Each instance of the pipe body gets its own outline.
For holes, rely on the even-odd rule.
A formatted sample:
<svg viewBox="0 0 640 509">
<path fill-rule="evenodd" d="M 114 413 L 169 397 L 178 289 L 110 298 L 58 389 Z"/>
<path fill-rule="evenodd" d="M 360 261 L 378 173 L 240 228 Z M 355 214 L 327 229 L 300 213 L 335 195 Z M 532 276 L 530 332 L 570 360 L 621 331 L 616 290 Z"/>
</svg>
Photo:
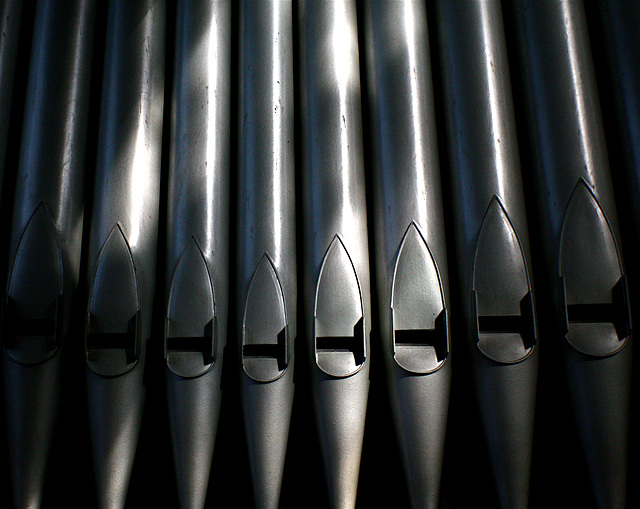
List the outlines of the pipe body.
<svg viewBox="0 0 640 509">
<path fill-rule="evenodd" d="M 221 395 L 222 356 L 227 334 L 229 247 L 229 203 L 230 155 L 229 147 L 231 48 L 231 2 L 227 0 L 197 2 L 185 0 L 178 3 L 178 16 L 172 110 L 171 158 L 168 199 L 165 340 L 166 377 L 170 424 L 180 506 L 186 508 L 203 508 L 205 502 L 220 411 Z"/>
<path fill-rule="evenodd" d="M 365 1 L 364 8 L 368 87 L 374 157 L 374 222 L 377 281 L 381 335 L 396 429 L 413 508 L 438 506 L 451 377 L 449 310 L 449 287 L 439 163 L 425 1 Z"/>
<path fill-rule="evenodd" d="M 184 508 L 203 508 L 205 503 L 220 410 L 223 351 L 226 341 L 228 306 L 229 183 L 230 177 L 230 105 L 231 1 L 225 0 L 199 2 L 186 0 L 178 3 L 176 50 L 172 108 L 172 133 L 168 196 L 165 340 L 166 377 L 169 413 L 180 506 Z"/>
<path fill-rule="evenodd" d="M 330 501 L 333 507 L 351 507 L 355 505 L 369 385 L 369 341 L 371 326 L 371 304 L 363 155 L 360 85 L 355 2 L 339 0 L 335 2 L 302 1 L 299 5 L 300 62 L 303 156 L 302 188 L 303 216 L 303 270 L 304 314 L 311 358 L 312 389 Z"/>
<path fill-rule="evenodd" d="M 59 400 L 65 354 L 69 347 L 73 305 L 79 277 L 82 239 L 84 200 L 83 182 L 93 35 L 96 2 L 77 3 L 61 1 L 39 1 L 37 7 L 20 156 L 10 237 L 10 268 L 3 307 L 2 342 L 4 353 L 2 357 L 10 468 L 15 507 L 41 507 L 47 460 L 52 443 Z"/>
<path fill-rule="evenodd" d="M 529 240 L 501 5 L 498 1 L 469 2 L 460 0 L 436 1 L 436 20 L 439 36 L 449 159 L 450 206 L 447 212 L 453 215 L 455 255 L 462 331 L 468 343 L 483 429 L 499 503 L 503 507 L 528 507 L 535 402 L 538 367 L 537 331 Z"/>
<path fill-rule="evenodd" d="M 241 350 L 242 368 L 241 378 L 244 419 L 256 507 L 277 508 L 279 501 L 293 401 L 294 341 L 297 334 L 297 298 L 294 130 L 293 22 L 291 1 L 270 0 L 262 2 L 242 1 L 240 8 L 240 75 L 238 204 L 237 331 Z"/>
<path fill-rule="evenodd" d="M 627 285 L 620 245 L 619 231 L 604 133 L 583 6 L 582 2 L 538 0 L 534 2 L 513 0 L 512 5 L 524 98 L 523 103 L 528 126 L 531 202 L 535 218 L 541 286 L 545 291 L 550 332 L 554 337 L 554 349 L 561 363 L 558 367 L 567 386 L 573 426 L 580 442 L 594 502 L 599 507 L 625 507 L 631 358 L 631 329 Z"/>
<path fill-rule="evenodd" d="M 640 193 L 640 91 L 637 85 L 640 81 L 640 64 L 637 57 L 640 52 L 640 40 L 637 36 L 636 27 L 640 26 L 640 4 L 623 0 L 600 0 L 593 3 L 595 16 L 593 20 L 602 49 L 602 57 L 595 69 L 605 85 L 602 95 L 606 129 L 610 129 L 609 137 L 611 170 L 617 199 L 616 201 L 626 258 L 635 260 L 640 255 L 639 248 L 640 205 L 637 198 Z M 627 269 L 632 280 L 630 291 L 633 297 L 632 302 L 637 302 L 639 295 L 637 290 L 640 273 L 635 268 L 635 264 L 628 264 Z M 609 110 L 610 117 L 606 118 Z"/>
<path fill-rule="evenodd" d="M 86 372 L 91 436 L 99 508 L 115 508 L 124 506 L 141 423 L 145 389 L 143 381 L 146 345 L 151 333 L 152 309 L 155 287 L 164 85 L 165 4 L 163 0 L 112 0 L 109 5 L 97 164 L 87 266 L 89 291 L 85 343 L 87 368 Z"/>
</svg>

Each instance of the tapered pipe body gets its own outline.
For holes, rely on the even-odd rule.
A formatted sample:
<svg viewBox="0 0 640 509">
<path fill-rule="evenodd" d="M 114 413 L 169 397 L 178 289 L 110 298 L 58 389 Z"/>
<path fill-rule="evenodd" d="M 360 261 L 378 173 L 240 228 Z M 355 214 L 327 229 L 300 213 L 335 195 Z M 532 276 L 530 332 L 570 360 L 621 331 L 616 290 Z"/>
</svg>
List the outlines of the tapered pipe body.
<svg viewBox="0 0 640 509">
<path fill-rule="evenodd" d="M 368 90 L 374 160 L 374 228 L 376 252 L 376 272 L 380 317 L 380 329 L 396 429 L 413 507 L 437 507 L 438 503 L 451 377 L 449 318 L 449 288 L 442 199 L 425 1 L 365 1 L 364 8 Z"/>
<path fill-rule="evenodd" d="M 297 333 L 297 301 L 296 250 L 293 69 L 292 1 L 269 0 L 264 2 L 242 1 L 240 8 L 240 72 L 238 204 L 237 269 L 237 334 L 242 362 L 242 396 L 246 435 L 253 482 L 256 507 L 278 508 L 293 400 L 294 341 Z"/>
<path fill-rule="evenodd" d="M 454 223 L 453 234 L 461 318 L 465 321 L 461 328 L 468 342 L 483 429 L 499 503 L 503 507 L 526 507 L 528 503 L 538 362 L 536 322 L 529 241 L 503 23 L 500 1 L 469 2 L 458 0 L 436 1 L 436 21 L 438 30 L 449 161 L 450 212 Z"/>
<path fill-rule="evenodd" d="M 160 0 L 113 0 L 109 4 L 98 152 L 87 267 L 89 288 L 85 342 L 90 429 L 99 508 L 118 508 L 124 505 L 141 423 L 144 397 L 143 378 L 146 344 L 151 332 L 151 315 L 155 286 L 164 79 L 165 4 Z"/>
<path fill-rule="evenodd" d="M 22 9 L 22 2 L 13 0 L 1 0 L 0 5 L 0 33 L 4 34 L 0 41 L 0 96 L 2 100 L 0 104 L 0 205 L 2 200 L 2 194 L 5 171 L 5 163 L 10 115 L 11 111 L 16 58 L 20 32 Z"/>
<path fill-rule="evenodd" d="M 177 29 L 172 111 L 171 159 L 168 190 L 165 340 L 166 377 L 169 413 L 180 506 L 184 508 L 204 508 L 220 409 L 223 349 L 226 342 L 228 305 L 229 182 L 230 178 L 230 102 L 231 0 L 198 1 L 184 0 L 177 4 Z"/>
<path fill-rule="evenodd" d="M 369 344 L 371 313 L 362 135 L 360 86 L 355 2 L 341 0 L 334 2 L 303 1 L 299 5 L 300 65 L 303 168 L 302 172 L 304 313 L 312 365 L 312 388 L 330 500 L 333 507 L 353 507 L 355 503 L 369 384 Z"/>
<path fill-rule="evenodd" d="M 69 347 L 73 302 L 78 283 L 82 240 L 84 193 L 83 183 L 95 2 L 76 3 L 56 0 L 39 2 L 37 7 L 23 131 L 10 238 L 10 268 L 3 306 L 2 341 L 4 353 L 2 357 L 9 454 L 14 506 L 35 508 L 41 505 L 47 459 L 53 437 L 61 384 L 64 353 Z"/>
<path fill-rule="evenodd" d="M 597 67 L 598 75 L 605 85 L 606 98 L 603 102 L 606 122 L 607 106 L 612 106 L 610 120 L 605 127 L 611 128 L 609 137 L 611 161 L 611 172 L 615 187 L 621 229 L 624 236 L 623 241 L 627 259 L 637 259 L 640 254 L 637 247 L 640 243 L 640 204 L 637 198 L 640 194 L 640 90 L 638 86 L 640 82 L 640 63 L 637 58 L 640 53 L 640 39 L 637 35 L 637 28 L 640 24 L 640 3 L 622 0 L 598 0 L 594 5 L 594 28 L 600 39 L 602 50 L 601 67 Z M 629 288 L 633 298 L 631 302 L 638 302 L 638 286 L 640 275 L 634 264 L 628 264 L 627 269 L 633 281 Z"/>
<path fill-rule="evenodd" d="M 625 275 L 607 152 L 583 6 L 582 2 L 538 0 L 531 2 L 513 0 L 512 4 L 523 90 L 523 102 L 528 125 L 531 201 L 534 214 L 541 271 L 540 284 L 547 294 L 550 327 L 557 353 L 561 357 L 576 429 L 581 443 L 594 500 L 598 507 L 625 507 L 627 446 L 631 358 L 631 332 Z"/>
</svg>

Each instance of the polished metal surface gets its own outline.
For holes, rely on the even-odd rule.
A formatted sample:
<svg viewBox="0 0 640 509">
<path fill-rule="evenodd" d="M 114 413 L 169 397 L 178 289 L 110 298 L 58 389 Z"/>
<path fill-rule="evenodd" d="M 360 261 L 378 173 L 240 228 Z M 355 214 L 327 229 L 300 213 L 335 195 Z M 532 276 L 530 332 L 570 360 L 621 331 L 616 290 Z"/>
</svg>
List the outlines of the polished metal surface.
<svg viewBox="0 0 640 509">
<path fill-rule="evenodd" d="M 227 332 L 229 270 L 228 266 L 229 222 L 230 138 L 231 0 L 220 0 L 201 2 L 185 0 L 177 3 L 177 27 L 172 110 L 171 157 L 168 186 L 165 344 L 166 374 L 169 413 L 180 506 L 184 508 L 204 508 L 220 409 L 222 361 Z"/>
<path fill-rule="evenodd" d="M 599 80 L 596 97 L 581 1 L 336 0 L 182 0 L 167 3 L 143 0 L 99 2 L 41 1 L 48 11 L 73 12 L 96 7 L 94 44 L 65 16 L 36 17 L 38 2 L 0 0 L 0 9 L 22 7 L 21 16 L 0 17 L 0 109 L 10 107 L 8 139 L 0 234 L 6 257 L 0 360 L 0 459 L 2 502 L 8 507 L 67 505 L 87 507 L 420 507 L 525 506 L 636 507 L 638 448 L 629 428 L 636 420 L 629 403 L 633 274 L 621 259 L 633 260 L 636 197 L 633 162 L 639 10 L 635 2 L 584 2 Z M 8 44 L 18 33 L 13 96 L 2 87 Z M 602 100 L 610 163 L 606 160 L 597 103 Z M 536 401 L 534 445 L 530 448 L 533 396 Z M 369 287 L 369 261 L 378 283 Z M 608 163 L 617 196 L 610 193 Z"/>
<path fill-rule="evenodd" d="M 465 337 L 470 348 L 473 378 L 496 491 L 500 505 L 506 508 L 524 507 L 528 505 L 538 364 L 536 321 L 534 313 L 530 249 L 510 81 L 502 13 L 499 1 L 470 2 L 459 0 L 436 1 L 435 11 L 439 45 L 449 161 L 448 184 L 450 192 L 447 212 L 452 216 L 458 287 L 463 325 L 459 330 Z"/>
<path fill-rule="evenodd" d="M 425 1 L 365 1 L 364 10 L 369 105 L 374 153 L 374 219 L 377 289 L 381 335 L 396 429 L 413 507 L 438 507 L 451 377 L 448 274 L 430 56 Z"/>
<path fill-rule="evenodd" d="M 89 244 L 87 272 L 89 290 L 86 335 L 87 384 L 92 446 L 99 508 L 116 508 L 124 505 L 141 422 L 144 397 L 143 375 L 147 340 L 150 336 L 152 320 L 151 311 L 154 294 L 158 220 L 164 80 L 165 3 L 161 0 L 114 0 L 109 3 L 98 153 Z"/>
<path fill-rule="evenodd" d="M 241 376 L 244 419 L 256 507 L 277 508 L 279 503 L 293 402 L 294 343 L 297 333 L 297 301 L 294 124 L 293 21 L 291 1 L 270 0 L 261 2 L 243 1 L 240 5 L 240 57 L 238 209 L 237 248 L 238 257 L 236 287 L 237 333 L 243 372 Z"/>
<path fill-rule="evenodd" d="M 72 3 L 61 1 L 39 1 L 37 6 L 20 156 L 10 237 L 10 264 L 6 292 L 3 300 L 2 341 L 3 350 L 2 363 L 10 466 L 14 506 L 35 508 L 41 506 L 47 461 L 54 436 L 65 354 L 77 338 L 70 338 L 72 308 L 78 283 L 81 256 L 84 198 L 85 149 L 95 10 L 96 2 Z M 14 8 L 11 16 L 19 16 L 19 9 Z M 0 122 L 5 126 L 9 119 L 2 116 Z M 15 29 L 8 28 L 10 38 Z M 12 42 L 3 39 L 3 46 Z M 2 49 L 3 59 L 9 59 Z"/>
<path fill-rule="evenodd" d="M 311 357 L 312 387 L 330 502 L 333 507 L 351 507 L 355 505 L 369 384 L 369 339 L 371 327 L 371 306 L 362 135 L 361 101 L 355 1 L 303 1 L 299 3 L 299 64 L 303 166 L 302 170 L 304 314 Z"/>
<path fill-rule="evenodd" d="M 566 383 L 571 411 L 573 432 L 579 439 L 594 504 L 598 507 L 625 507 L 631 356 L 631 334 L 627 293 L 608 158 L 584 10 L 583 2 L 538 0 L 534 2 L 514 0 L 511 5 L 516 34 L 529 147 L 532 216 L 537 226 L 536 241 L 541 271 L 540 286 L 548 294 L 549 330 L 553 337 L 556 355 L 561 359 L 556 380 Z"/>
</svg>

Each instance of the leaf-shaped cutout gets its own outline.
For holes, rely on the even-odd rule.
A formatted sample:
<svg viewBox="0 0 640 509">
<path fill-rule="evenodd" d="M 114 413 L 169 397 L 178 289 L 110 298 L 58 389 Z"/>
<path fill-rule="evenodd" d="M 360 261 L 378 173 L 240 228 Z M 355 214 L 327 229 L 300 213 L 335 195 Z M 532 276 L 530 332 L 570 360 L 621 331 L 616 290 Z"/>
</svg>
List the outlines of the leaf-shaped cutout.
<svg viewBox="0 0 640 509">
<path fill-rule="evenodd" d="M 54 355 L 62 341 L 63 327 L 62 297 L 64 284 L 62 259 L 56 234 L 55 223 L 41 201 L 30 218 L 19 242 L 12 264 L 7 293 L 3 324 L 3 342 L 6 353 L 14 360 L 23 364 L 37 364 L 45 361 Z"/>
<path fill-rule="evenodd" d="M 417 228 L 416 224 L 412 222 L 406 231 L 401 242 L 395 267 L 392 288 L 392 297 L 391 306 L 394 347 L 394 358 L 401 367 L 410 372 L 421 374 L 433 372 L 443 364 L 449 352 L 448 330 L 441 283 L 435 261 L 424 239 Z"/>
<path fill-rule="evenodd" d="M 473 295 L 477 325 L 477 346 L 484 355 L 498 363 L 516 363 L 526 358 L 532 352 L 536 338 L 536 330 L 531 289 L 526 263 L 519 240 L 505 209 L 498 197 L 494 196 L 487 210 L 481 228 L 475 254 L 473 277 Z"/>
<path fill-rule="evenodd" d="M 182 377 L 197 377 L 207 372 L 215 363 L 216 341 L 215 298 L 211 279 L 205 257 L 193 236 L 187 243 L 181 254 L 172 278 L 165 324 L 165 358 L 169 369 L 175 374 Z"/>
<path fill-rule="evenodd" d="M 267 382 L 275 380 L 281 376 L 286 370 L 288 359 L 287 345 L 288 333 L 284 295 L 277 274 L 275 267 L 266 252 L 259 262 L 250 283 L 244 310 L 242 337 L 243 352 L 242 356 L 243 368 L 246 374 L 253 379 L 260 382 Z"/>
<path fill-rule="evenodd" d="M 99 254 L 95 273 L 91 286 L 87 319 L 86 356 L 88 367 L 97 374 L 105 376 L 117 376 L 125 373 L 134 367 L 137 362 L 140 338 L 139 323 L 139 297 L 134 262 L 128 243 L 122 230 L 120 224 L 116 224 L 112 229 Z"/>
<path fill-rule="evenodd" d="M 566 340 L 577 350 L 588 355 L 601 356 L 611 355 L 623 347 L 630 332 L 630 321 L 626 283 L 622 270 L 617 245 L 609 223 L 595 195 L 584 180 L 579 179 L 568 205 L 563 224 L 559 254 L 561 284 L 566 308 L 567 328 Z"/>
<path fill-rule="evenodd" d="M 318 367 L 330 376 L 345 377 L 356 373 L 362 366 L 367 357 L 363 306 L 358 279 L 354 266 L 340 237 L 336 235 L 328 249 L 323 260 L 317 284 L 314 317 L 315 356 Z"/>
</svg>

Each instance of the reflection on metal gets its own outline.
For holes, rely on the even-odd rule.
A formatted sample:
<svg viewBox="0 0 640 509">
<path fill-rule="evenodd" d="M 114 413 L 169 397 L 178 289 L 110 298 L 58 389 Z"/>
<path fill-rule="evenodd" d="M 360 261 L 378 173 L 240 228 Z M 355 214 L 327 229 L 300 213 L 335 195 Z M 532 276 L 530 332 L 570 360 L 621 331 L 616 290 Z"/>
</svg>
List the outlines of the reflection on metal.
<svg viewBox="0 0 640 509">
<path fill-rule="evenodd" d="M 619 249 L 619 228 L 597 86 L 595 78 L 584 2 L 542 0 L 533 2 L 513 1 L 513 33 L 516 39 L 524 117 L 530 151 L 527 155 L 531 210 L 535 210 L 540 258 L 537 270 L 548 296 L 544 302 L 554 320 L 549 329 L 556 344 L 552 349 L 561 364 L 548 375 L 554 384 L 554 393 L 547 395 L 554 408 L 567 407 L 566 418 L 561 413 L 549 425 L 556 429 L 557 422 L 570 417 L 571 433 L 551 441 L 547 458 L 555 458 L 555 444 L 575 440 L 584 457 L 584 470 L 593 499 L 587 502 L 602 507 L 624 507 L 626 503 L 631 364 L 631 335 L 623 257 Z M 560 384 L 566 385 L 569 402 L 553 399 Z M 560 461 L 553 477 L 561 478 L 567 463 Z M 567 489 L 564 480 L 554 488 Z M 572 496 L 559 503 L 568 503 Z"/>
<path fill-rule="evenodd" d="M 136 271 L 130 249 L 120 225 L 115 224 L 101 251 L 89 295 L 86 342 L 86 358 L 89 368 L 97 374 L 104 376 L 116 376 L 124 374 L 133 368 L 138 360 L 140 345 L 139 315 L 140 309 Z"/>
<path fill-rule="evenodd" d="M 410 224 L 403 238 L 397 259 L 392 286 L 392 323 L 394 342 L 394 358 L 401 367 L 412 373 L 431 373 L 442 366 L 449 354 L 447 321 L 439 275 L 433 258 L 424 239 L 414 223 Z"/>
<path fill-rule="evenodd" d="M 312 389 L 330 504 L 336 507 L 351 507 L 355 505 L 369 386 L 369 339 L 371 328 L 371 301 L 365 187 L 356 2 L 352 0 L 339 0 L 330 2 L 302 1 L 298 3 L 302 161 L 301 201 L 303 214 L 303 277 L 306 335 L 310 342 Z"/>
<path fill-rule="evenodd" d="M 461 297 L 460 333 L 466 335 L 473 368 L 471 373 L 482 423 L 482 435 L 488 451 L 494 487 L 501 508 L 527 508 L 529 499 L 538 368 L 538 348 L 533 347 L 536 340 L 535 291 L 527 270 L 531 265 L 530 245 L 510 77 L 505 30 L 500 1 L 436 0 L 435 4 L 436 22 L 438 33 L 450 170 L 448 174 L 449 202 L 457 272 L 458 293 Z"/>
<path fill-rule="evenodd" d="M 433 509 L 438 506 L 448 414 L 451 375 L 448 265 L 446 248 L 431 63 L 426 1 L 409 1 L 382 0 L 364 3 L 364 35 L 371 134 L 370 143 L 373 167 L 371 185 L 374 202 L 372 210 L 380 332 L 391 406 L 409 494 L 412 506 Z"/>
<path fill-rule="evenodd" d="M 587 355 L 602 356 L 612 355 L 624 347 L 631 332 L 630 317 L 626 279 L 622 272 L 618 249 L 609 224 L 596 198 L 582 177 L 577 184 L 568 205 L 562 228 L 559 259 L 560 265 L 561 289 L 566 309 L 566 340 L 577 350 Z"/>
<path fill-rule="evenodd" d="M 10 358 L 22 364 L 29 365 L 41 363 L 51 358 L 57 351 L 62 340 L 64 315 L 63 282 L 63 266 L 54 222 L 41 201 L 30 219 L 19 242 L 10 272 L 2 328 L 2 340 L 5 351 Z"/>
<path fill-rule="evenodd" d="M 86 326 L 87 382 L 87 398 L 98 507 L 124 508 L 142 420 L 145 386 L 143 378 L 148 340 L 151 334 L 153 301 L 156 293 L 156 260 L 159 212 L 161 151 L 164 101 L 165 0 L 121 0 L 109 2 L 106 23 L 106 38 L 96 167 L 87 258 L 87 280 L 90 287 Z"/>
<path fill-rule="evenodd" d="M 286 310 L 282 289 L 273 264 L 266 253 L 260 260 L 250 284 L 245 305 L 242 333 L 243 356 L 242 360 L 244 372 L 253 379 L 259 382 L 270 382 L 279 378 L 287 367 L 288 352 Z"/>
<path fill-rule="evenodd" d="M 316 290 L 314 321 L 314 330 L 316 363 L 320 369 L 329 375 L 339 377 L 351 376 L 360 369 L 366 358 L 366 346 L 362 300 L 357 275 L 346 249 L 339 236 L 336 236 L 327 251 L 321 267 Z"/>
<path fill-rule="evenodd" d="M 96 1 L 68 2 L 61 0 L 30 2 L 0 0 L 0 193 L 2 189 L 10 106 L 23 116 L 19 160 L 14 188 L 4 195 L 13 199 L 13 208 L 1 207 L 12 219 L 3 218 L 3 235 L 9 231 L 9 239 L 2 238 L 2 249 L 8 248 L 10 273 L 3 304 L 2 341 L 6 355 L 1 355 L 3 387 L 8 451 L 7 457 L 15 507 L 41 507 L 45 483 L 45 474 L 49 452 L 54 442 L 59 401 L 67 368 L 65 361 L 78 345 L 78 338 L 71 337 L 81 259 L 84 206 L 85 147 L 87 135 Z M 26 86 L 25 103 L 11 102 L 11 82 L 23 6 L 25 14 L 35 14 L 28 80 L 16 86 Z"/>
<path fill-rule="evenodd" d="M 165 293 L 165 340 L 167 401 L 179 506 L 202 509 L 206 501 L 222 396 L 221 381 L 228 320 L 230 179 L 231 115 L 230 99 L 231 81 L 231 0 L 200 1 L 180 0 L 177 4 L 171 116 L 171 128 L 167 210 Z"/>
<path fill-rule="evenodd" d="M 536 330 L 530 282 L 525 260 L 518 237 L 499 198 L 495 195 L 490 204 L 482 224 L 475 254 L 473 284 L 474 301 L 477 324 L 477 346 L 483 354 L 494 361 L 508 364 L 523 361 L 531 352 L 536 342 Z"/>
<path fill-rule="evenodd" d="M 165 357 L 169 370 L 179 376 L 187 378 L 197 377 L 207 372 L 215 361 L 216 346 L 215 307 L 214 291 L 203 254 L 193 236 L 184 248 L 176 267 L 169 293 L 169 301 L 165 329 Z"/>
<path fill-rule="evenodd" d="M 280 493 L 283 480 L 294 394 L 294 347 L 297 331 L 296 189 L 294 111 L 297 106 L 294 100 L 294 78 L 293 1 L 262 1 L 244 0 L 240 2 L 238 145 L 237 244 L 236 310 L 242 371 L 240 375 L 242 403 L 254 498 L 257 507 L 274 509 L 280 505 Z"/>
</svg>

